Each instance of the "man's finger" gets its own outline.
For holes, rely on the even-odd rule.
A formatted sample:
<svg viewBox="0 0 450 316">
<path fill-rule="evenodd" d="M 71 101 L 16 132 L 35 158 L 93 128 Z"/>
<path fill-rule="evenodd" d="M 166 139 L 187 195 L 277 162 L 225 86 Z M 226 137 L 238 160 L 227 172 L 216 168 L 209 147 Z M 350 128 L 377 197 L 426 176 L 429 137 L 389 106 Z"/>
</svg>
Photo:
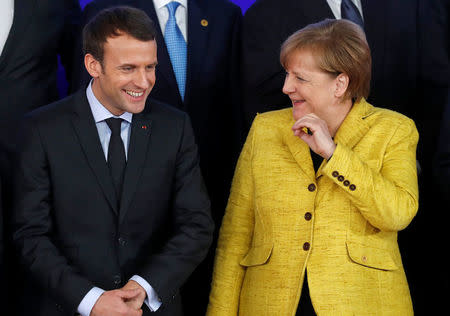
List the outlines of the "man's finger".
<svg viewBox="0 0 450 316">
<path fill-rule="evenodd" d="M 126 299 L 130 299 L 135 297 L 139 295 L 140 293 L 140 289 L 136 288 L 137 289 L 123 290 L 117 290 L 118 295 L 122 298 Z"/>
</svg>

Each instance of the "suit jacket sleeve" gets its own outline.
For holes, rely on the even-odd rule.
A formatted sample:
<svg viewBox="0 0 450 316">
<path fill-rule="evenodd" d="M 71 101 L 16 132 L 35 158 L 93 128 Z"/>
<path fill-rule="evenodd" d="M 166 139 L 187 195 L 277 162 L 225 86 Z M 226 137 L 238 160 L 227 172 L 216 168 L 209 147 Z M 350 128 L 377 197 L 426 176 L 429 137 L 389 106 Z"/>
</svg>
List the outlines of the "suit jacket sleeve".
<svg viewBox="0 0 450 316">
<path fill-rule="evenodd" d="M 173 189 L 173 234 L 160 252 L 151 256 L 148 261 L 137 274 L 145 279 L 155 290 L 163 304 L 173 299 L 179 289 L 196 267 L 205 257 L 211 244 L 214 227 L 210 212 L 210 203 L 200 170 L 196 143 L 190 121 L 185 113 L 184 125 L 182 129 L 182 134 L 176 161 L 176 166 Z"/>
<path fill-rule="evenodd" d="M 366 219 L 375 227 L 384 231 L 397 231 L 406 228 L 416 214 L 418 207 L 418 190 L 416 164 L 416 150 L 418 139 L 418 133 L 413 120 L 405 119 L 397 123 L 394 133 L 386 133 L 385 137 L 390 137 L 391 139 L 380 162 L 381 166 L 378 171 L 378 160 L 370 161 L 365 161 L 355 152 L 339 142 L 333 155 L 322 171 L 347 193 L 351 201 Z M 352 183 L 346 186 L 338 177 L 333 176 L 334 170 Z"/>
<path fill-rule="evenodd" d="M 62 13 L 64 13 L 65 17 L 64 22 L 65 22 L 62 34 L 60 40 L 59 38 L 58 52 L 61 58 L 69 85 L 69 91 L 73 90 L 73 70 L 74 63 L 73 63 L 76 53 L 76 41 L 74 40 L 81 31 L 80 25 L 81 13 L 80 5 L 78 0 L 64 0 L 66 5 L 65 6 L 66 11 Z"/>
<path fill-rule="evenodd" d="M 34 121 L 28 120 L 21 129 L 22 135 L 16 161 L 14 184 L 14 206 L 13 223 L 14 227 L 13 240 L 18 249 L 21 260 L 26 269 L 42 288 L 52 296 L 57 303 L 63 306 L 65 310 L 70 311 L 74 314 L 78 305 L 86 293 L 93 287 L 92 283 L 88 280 L 68 262 L 57 246 L 58 241 L 53 238 L 54 226 L 52 222 L 52 198 L 53 190 L 51 180 L 51 172 L 45 150 L 39 134 L 39 127 Z"/>
<path fill-rule="evenodd" d="M 238 311 L 240 291 L 245 272 L 245 268 L 240 265 L 240 261 L 249 250 L 254 227 L 254 211 L 253 207 L 254 203 L 252 169 L 251 165 L 253 145 L 257 119 L 256 117 L 246 141 L 237 164 L 228 203 L 220 231 L 215 260 L 212 285 L 207 315 L 237 315 Z"/>
<path fill-rule="evenodd" d="M 447 204 L 450 203 L 450 198 L 449 194 L 450 190 L 450 142 L 449 138 L 450 132 L 450 89 L 446 108 L 444 113 L 440 135 L 439 142 L 434 171 L 438 186 L 442 197 Z"/>
<path fill-rule="evenodd" d="M 285 76 L 285 72 L 279 61 L 279 54 L 281 45 L 284 40 L 284 23 L 279 22 L 287 18 L 280 7 L 280 3 L 273 1 L 255 2 L 245 14 L 243 22 L 242 49 L 242 58 L 244 107 L 245 123 L 248 129 L 256 113 L 279 109 L 290 104 L 287 96 L 282 93 L 282 88 Z"/>
<path fill-rule="evenodd" d="M 69 87 L 71 93 L 75 92 L 81 88 L 86 87 L 91 78 L 85 67 L 84 62 L 82 31 L 84 27 L 89 21 L 92 18 L 101 10 L 97 7 L 95 2 L 89 2 L 82 11 L 80 15 L 80 23 L 78 29 L 74 38 L 73 39 L 74 44 L 73 50 L 74 50 L 73 54 L 71 67 L 72 71 L 71 76 L 71 84 Z"/>
</svg>

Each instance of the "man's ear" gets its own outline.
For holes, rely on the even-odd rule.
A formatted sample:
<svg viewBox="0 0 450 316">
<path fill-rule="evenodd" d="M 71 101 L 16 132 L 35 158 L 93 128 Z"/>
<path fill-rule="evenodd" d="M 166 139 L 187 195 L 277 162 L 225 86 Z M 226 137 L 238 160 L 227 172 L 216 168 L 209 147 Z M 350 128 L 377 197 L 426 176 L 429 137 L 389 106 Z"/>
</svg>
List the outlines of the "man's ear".
<svg viewBox="0 0 450 316">
<path fill-rule="evenodd" d="M 103 71 L 103 69 L 102 65 L 96 58 L 95 60 L 94 56 L 88 53 L 88 54 L 85 55 L 84 60 L 85 65 L 86 69 L 90 75 L 94 78 L 98 78 Z"/>
<path fill-rule="evenodd" d="M 335 96 L 339 98 L 343 96 L 347 90 L 349 83 L 349 78 L 347 74 L 343 73 L 340 73 L 336 78 L 336 85 Z"/>
</svg>

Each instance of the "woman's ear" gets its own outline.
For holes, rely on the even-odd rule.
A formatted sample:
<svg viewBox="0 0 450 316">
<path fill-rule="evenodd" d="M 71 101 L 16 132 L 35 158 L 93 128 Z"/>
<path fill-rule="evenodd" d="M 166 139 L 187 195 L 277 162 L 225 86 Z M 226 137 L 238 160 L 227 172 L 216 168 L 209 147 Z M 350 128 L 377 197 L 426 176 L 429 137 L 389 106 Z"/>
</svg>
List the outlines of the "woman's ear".
<svg viewBox="0 0 450 316">
<path fill-rule="evenodd" d="M 336 85 L 335 96 L 339 98 L 343 96 L 347 90 L 349 83 L 349 78 L 347 74 L 343 73 L 340 73 L 336 78 Z"/>
<path fill-rule="evenodd" d="M 102 66 L 100 62 L 94 58 L 94 56 L 88 53 L 88 54 L 85 55 L 84 60 L 85 66 L 88 72 L 93 78 L 97 78 L 103 71 L 103 70 Z"/>
</svg>

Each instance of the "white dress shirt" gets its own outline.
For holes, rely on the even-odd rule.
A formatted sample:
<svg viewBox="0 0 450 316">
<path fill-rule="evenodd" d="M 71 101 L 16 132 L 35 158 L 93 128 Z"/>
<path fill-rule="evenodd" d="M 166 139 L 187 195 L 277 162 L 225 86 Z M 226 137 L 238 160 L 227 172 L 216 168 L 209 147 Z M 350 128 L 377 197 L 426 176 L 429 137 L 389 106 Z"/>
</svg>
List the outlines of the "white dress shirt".
<svg viewBox="0 0 450 316">
<path fill-rule="evenodd" d="M 3 49 L 6 42 L 12 26 L 14 13 L 14 0 L 0 0 L 0 55 L 3 51 Z"/>
<path fill-rule="evenodd" d="M 341 19 L 341 6 L 342 0 L 327 0 L 328 3 L 336 19 Z M 356 6 L 358 9 L 364 21 L 364 17 L 362 7 L 361 0 L 351 0 Z"/>
<path fill-rule="evenodd" d="M 187 11 L 188 9 L 187 4 L 187 0 L 176 0 L 175 2 L 180 3 L 175 13 L 176 22 L 187 44 Z M 175 0 L 153 0 L 154 6 L 163 35 L 165 31 L 165 27 L 169 17 L 169 12 L 166 5 Z"/>
<path fill-rule="evenodd" d="M 109 143 L 111 135 L 111 131 L 105 120 L 112 117 L 121 118 L 123 119 L 121 126 L 121 137 L 124 144 L 125 153 L 127 158 L 128 148 L 131 132 L 132 113 L 125 112 L 120 116 L 115 116 L 106 109 L 98 100 L 95 96 L 92 90 L 92 79 L 86 90 L 87 97 L 96 125 L 103 151 L 105 156 L 106 161 Z M 147 296 L 144 302 L 149 308 L 151 312 L 158 310 L 162 303 L 160 301 L 157 294 L 149 283 L 145 279 L 135 274 L 130 280 L 135 281 L 145 289 Z M 105 291 L 102 289 L 94 286 L 84 297 L 78 306 L 77 311 L 83 316 L 89 316 L 93 307 L 99 298 Z"/>
</svg>

